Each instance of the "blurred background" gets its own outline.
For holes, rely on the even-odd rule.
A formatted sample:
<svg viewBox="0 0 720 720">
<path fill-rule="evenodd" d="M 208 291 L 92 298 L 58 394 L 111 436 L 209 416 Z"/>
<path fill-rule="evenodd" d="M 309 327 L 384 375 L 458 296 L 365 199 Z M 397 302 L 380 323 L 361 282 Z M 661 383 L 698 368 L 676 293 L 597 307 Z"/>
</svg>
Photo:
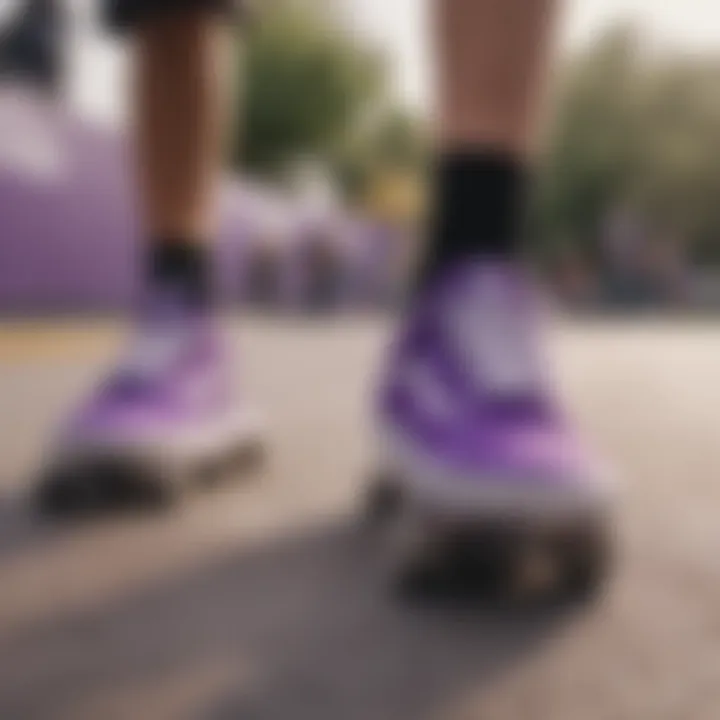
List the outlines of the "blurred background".
<svg viewBox="0 0 720 720">
<path fill-rule="evenodd" d="M 229 176 L 223 197 L 221 240 L 218 245 L 221 292 L 229 303 L 295 310 L 306 308 L 386 308 L 396 306 L 423 238 L 419 228 L 427 213 L 425 185 L 431 135 L 432 82 L 426 6 L 416 0 L 400 0 L 389 10 L 380 2 L 273 0 L 265 3 L 244 43 L 239 38 L 236 124 L 229 142 Z M 539 181 L 528 226 L 528 253 L 570 308 L 714 310 L 720 306 L 717 192 L 720 185 L 715 149 L 720 147 L 720 103 L 714 90 L 720 76 L 720 29 L 705 21 L 709 6 L 700 0 L 664 9 L 649 0 L 579 1 L 566 3 L 540 143 Z M 97 4 L 89 0 L 6 2 L 2 4 L 0 194 L 3 236 L 0 258 L 0 310 L 6 314 L 119 310 L 131 302 L 134 275 L 134 199 L 128 187 L 127 109 L 128 48 L 104 34 Z"/>
<path fill-rule="evenodd" d="M 262 12 L 238 50 L 237 117 L 229 142 L 217 253 L 219 289 L 230 311 L 228 325 L 242 355 L 242 379 L 271 422 L 269 459 L 257 482 L 230 484 L 193 498 L 167 514 L 103 517 L 66 525 L 37 517 L 27 502 L 57 427 L 115 357 L 138 276 L 137 221 L 129 175 L 127 84 L 131 49 L 104 33 L 96 0 L 0 0 L 0 719 L 5 720 L 245 720 L 718 720 L 720 704 L 720 521 L 720 383 L 720 331 L 720 96 L 720 11 L 715 0 L 568 0 L 564 5 L 540 138 L 538 182 L 527 229 L 527 254 L 566 312 L 556 314 L 549 329 L 551 358 L 568 412 L 618 478 L 619 551 L 613 580 L 597 606 L 507 613 L 490 607 L 435 612 L 406 607 L 392 596 L 383 569 L 384 557 L 356 541 L 360 500 L 373 460 L 369 415 L 377 367 L 421 243 L 432 128 L 432 69 L 426 1 L 418 0 L 260 0 Z"/>
</svg>

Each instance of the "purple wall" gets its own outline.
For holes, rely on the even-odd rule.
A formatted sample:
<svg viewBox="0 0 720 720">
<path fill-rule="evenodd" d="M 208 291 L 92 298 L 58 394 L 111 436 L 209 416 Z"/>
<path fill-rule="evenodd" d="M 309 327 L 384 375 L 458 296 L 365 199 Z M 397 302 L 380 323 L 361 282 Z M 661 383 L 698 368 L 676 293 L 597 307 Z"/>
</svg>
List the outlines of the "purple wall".
<svg viewBox="0 0 720 720">
<path fill-rule="evenodd" d="M 134 236 L 133 217 L 121 169 L 123 151 L 122 142 L 111 142 L 101 134 L 79 126 L 53 108 L 27 104 L 23 109 L 23 117 L 30 125 L 27 130 L 15 127 L 12 141 L 4 140 L 0 163 L 0 308 L 5 311 L 50 310 L 74 307 L 111 307 L 121 305 L 129 298 L 133 248 L 128 239 Z M 33 148 L 40 145 L 39 160 L 32 158 Z M 36 163 L 52 165 L 50 169 L 37 169 Z M 15 155 L 9 142 L 22 147 Z M 0 104 L 0 114 L 7 108 Z"/>
<path fill-rule="evenodd" d="M 27 98 L 0 98 L 0 219 L 0 311 L 9 313 L 118 309 L 129 306 L 134 295 L 133 286 L 136 276 L 137 230 L 133 199 L 128 180 L 128 149 L 122 137 L 90 127 L 63 113 L 61 108 Z M 226 292 L 234 285 L 243 231 L 252 229 L 247 217 L 250 206 L 238 184 L 230 182 L 224 193 L 219 265 Z"/>
<path fill-rule="evenodd" d="M 0 314 L 118 310 L 130 307 L 136 294 L 138 237 L 133 199 L 128 179 L 129 150 L 123 137 L 88 125 L 68 115 L 63 109 L 39 98 L 12 96 L 0 92 Z M 287 198 L 229 179 L 222 195 L 220 238 L 216 246 L 219 289 L 224 300 L 241 299 L 245 254 L 252 251 L 252 239 L 272 228 L 284 233 L 283 252 L 288 286 L 284 293 L 288 302 L 294 302 L 303 279 L 302 250 L 310 225 L 322 226 L 347 246 L 341 253 L 353 267 L 346 272 L 356 276 L 351 283 L 354 287 L 363 284 L 357 273 L 367 272 L 367 259 L 360 261 L 371 250 L 371 232 L 360 253 L 356 243 L 362 224 L 338 216 L 315 218 L 310 224 L 301 207 Z"/>
</svg>

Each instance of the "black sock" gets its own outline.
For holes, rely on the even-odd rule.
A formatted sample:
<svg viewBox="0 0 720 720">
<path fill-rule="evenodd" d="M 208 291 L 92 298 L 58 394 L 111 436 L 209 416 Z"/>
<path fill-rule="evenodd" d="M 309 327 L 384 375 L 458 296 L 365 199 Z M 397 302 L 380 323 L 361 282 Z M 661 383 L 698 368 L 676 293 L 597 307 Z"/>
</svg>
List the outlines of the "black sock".
<svg viewBox="0 0 720 720">
<path fill-rule="evenodd" d="M 426 254 L 423 277 L 434 276 L 437 271 L 468 257 L 486 257 L 502 259 L 518 255 L 523 226 L 528 182 L 528 172 L 524 162 L 510 155 L 491 151 L 475 152 L 450 153 L 441 157 L 435 170 L 435 205 Z"/>
<path fill-rule="evenodd" d="M 171 288 L 176 291 L 183 302 L 187 302 L 188 306 L 197 309 L 204 309 L 212 303 L 212 278 L 210 254 L 205 243 L 173 238 L 161 238 L 152 243 L 149 258 L 149 276 L 151 284 L 155 287 Z"/>
</svg>

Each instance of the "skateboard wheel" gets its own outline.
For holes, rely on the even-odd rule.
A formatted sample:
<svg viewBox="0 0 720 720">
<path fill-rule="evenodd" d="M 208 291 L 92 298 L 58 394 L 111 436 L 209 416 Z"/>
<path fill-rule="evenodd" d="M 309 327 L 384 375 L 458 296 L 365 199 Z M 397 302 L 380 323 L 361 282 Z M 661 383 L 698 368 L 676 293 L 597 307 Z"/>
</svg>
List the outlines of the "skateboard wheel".
<svg viewBox="0 0 720 720">
<path fill-rule="evenodd" d="M 579 537 L 577 542 L 567 561 L 565 572 L 565 581 L 566 589 L 571 598 L 582 600 L 589 600 L 597 596 L 603 590 L 608 578 L 612 557 L 612 545 L 610 534 L 602 528 L 594 528 Z"/>
</svg>

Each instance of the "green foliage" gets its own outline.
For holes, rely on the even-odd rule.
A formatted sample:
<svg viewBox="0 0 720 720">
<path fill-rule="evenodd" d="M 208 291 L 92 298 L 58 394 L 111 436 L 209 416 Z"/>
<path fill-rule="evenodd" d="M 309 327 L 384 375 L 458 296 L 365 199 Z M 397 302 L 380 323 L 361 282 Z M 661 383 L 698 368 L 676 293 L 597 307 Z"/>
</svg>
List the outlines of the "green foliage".
<svg viewBox="0 0 720 720">
<path fill-rule="evenodd" d="M 362 199 L 371 189 L 377 178 L 387 172 L 396 172 L 419 175 L 424 174 L 429 145 L 427 132 L 417 116 L 405 109 L 391 106 L 382 110 L 342 146 L 333 161 L 334 169 L 349 200 Z"/>
<path fill-rule="evenodd" d="M 369 108 L 382 96 L 385 73 L 383 58 L 373 51 L 354 42 L 322 0 L 276 0 L 263 4 L 261 17 L 248 36 L 243 62 L 246 79 L 241 95 L 243 109 L 238 131 L 236 162 L 255 173 L 270 175 L 282 173 L 294 161 L 311 156 L 315 159 L 328 161 L 353 132 Z"/>
<path fill-rule="evenodd" d="M 612 31 L 567 65 L 557 83 L 556 112 L 547 140 L 535 210 L 533 234 L 541 240 L 540 249 L 552 255 L 568 242 L 593 255 L 606 215 L 617 207 L 629 208 L 649 222 L 659 237 L 675 237 L 684 242 L 691 254 L 712 255 L 720 232 L 720 145 L 720 58 L 645 54 L 636 36 L 625 27 Z"/>
<path fill-rule="evenodd" d="M 531 225 L 533 244 L 538 253 L 549 259 L 571 249 L 593 259 L 608 215 L 618 208 L 629 209 L 650 225 L 661 242 L 669 238 L 683 242 L 689 254 L 703 260 L 720 260 L 720 57 L 645 52 L 633 29 L 619 27 L 606 34 L 588 49 L 565 62 L 554 83 L 553 116 L 548 124 Z M 309 158 L 330 170 L 339 179 L 348 199 L 359 199 L 389 170 L 422 174 L 429 146 L 427 130 L 414 114 L 398 107 L 387 94 L 385 59 L 342 27 L 326 0 L 263 0 L 261 18 L 248 38 L 244 64 L 247 76 L 237 137 L 236 164 L 254 173 L 280 178 L 295 163 Z"/>
</svg>

